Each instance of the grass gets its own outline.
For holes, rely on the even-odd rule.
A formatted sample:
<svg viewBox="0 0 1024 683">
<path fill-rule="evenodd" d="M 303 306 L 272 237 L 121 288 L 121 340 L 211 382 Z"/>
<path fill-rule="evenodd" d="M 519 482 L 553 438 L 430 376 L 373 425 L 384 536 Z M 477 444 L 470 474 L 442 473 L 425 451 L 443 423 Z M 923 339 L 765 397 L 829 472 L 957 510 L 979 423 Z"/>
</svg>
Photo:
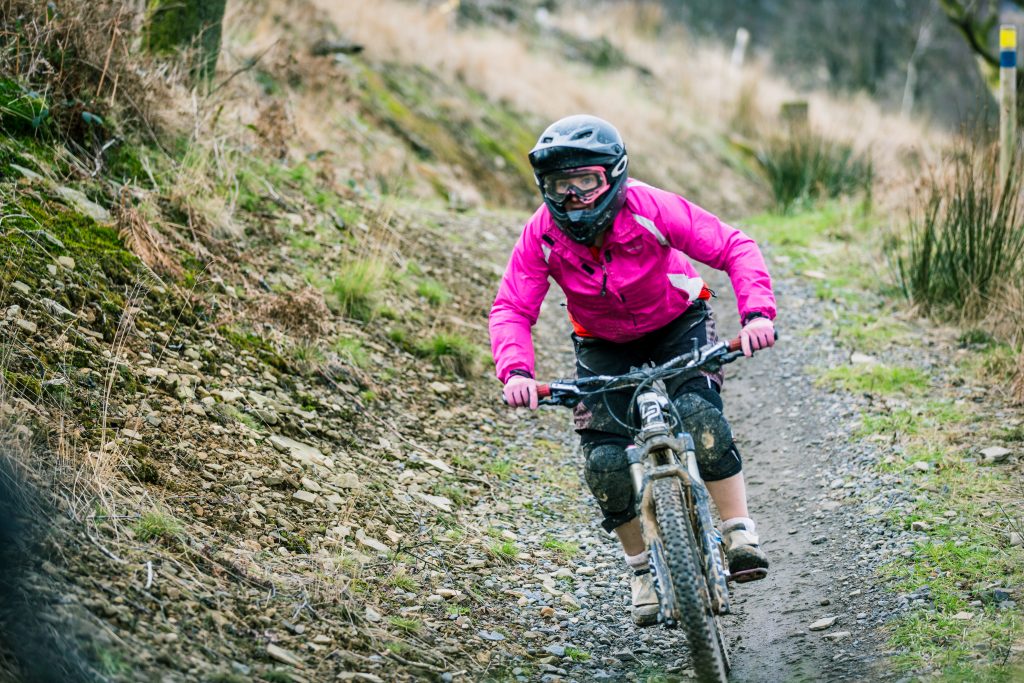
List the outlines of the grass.
<svg viewBox="0 0 1024 683">
<path fill-rule="evenodd" d="M 543 548 L 556 551 L 566 559 L 570 559 L 579 553 L 580 549 L 578 545 L 572 542 L 561 540 L 551 536 L 547 536 L 542 543 Z"/>
<path fill-rule="evenodd" d="M 420 620 L 413 618 L 397 616 L 393 616 L 388 618 L 388 623 L 393 627 L 403 632 L 413 634 L 417 633 L 422 629 L 423 625 Z"/>
<path fill-rule="evenodd" d="M 874 175 L 871 160 L 864 155 L 856 154 L 850 144 L 829 139 L 807 130 L 798 129 L 788 135 L 769 138 L 766 144 L 757 154 L 757 160 L 770 186 L 777 210 L 785 213 L 797 206 L 810 204 L 819 199 L 833 198 L 862 192 L 869 196 Z"/>
<path fill-rule="evenodd" d="M 878 364 L 865 364 L 835 367 L 825 372 L 819 379 L 819 383 L 852 392 L 888 395 L 922 393 L 929 385 L 929 376 L 919 369 L 899 366 L 889 366 Z"/>
<path fill-rule="evenodd" d="M 1008 344 L 997 344 L 984 348 L 979 352 L 966 356 L 961 362 L 959 368 L 962 373 L 975 381 L 990 382 L 995 378 L 999 382 L 1008 382 L 1014 375 L 1018 368 L 1018 352 Z"/>
<path fill-rule="evenodd" d="M 438 306 L 448 303 L 452 297 L 443 284 L 431 279 L 427 279 L 419 282 L 416 288 L 416 293 L 433 306 Z"/>
<path fill-rule="evenodd" d="M 884 572 L 893 583 L 891 588 L 902 593 L 910 593 L 927 587 L 931 603 L 898 621 L 891 631 L 890 645 L 902 651 L 897 660 L 898 669 L 908 671 L 926 666 L 942 671 L 948 680 L 1014 680 L 999 673 L 1014 643 L 1024 635 L 1024 624 L 1018 611 L 999 608 L 992 600 L 990 587 L 1019 585 L 1024 576 L 1021 566 L 1024 554 L 1017 549 L 999 549 L 979 535 L 966 523 L 934 526 L 928 533 L 934 537 L 916 545 L 913 558 L 889 566 Z M 945 499 L 936 507 L 958 507 L 957 500 Z M 968 620 L 954 617 L 964 611 L 975 616 Z M 983 602 L 980 607 L 970 603 Z"/>
<path fill-rule="evenodd" d="M 817 296 L 821 299 L 855 303 L 864 296 L 864 292 L 877 289 L 879 281 L 875 259 L 866 260 L 857 246 L 868 242 L 876 231 L 876 218 L 867 202 L 839 200 L 828 202 L 784 215 L 773 213 L 761 214 L 743 222 L 743 229 L 757 239 L 768 251 L 767 255 L 772 268 L 813 278 Z M 841 316 L 835 324 L 842 325 L 845 319 Z M 848 305 L 844 310 L 844 314 L 850 310 Z"/>
<path fill-rule="evenodd" d="M 883 414 L 867 414 L 863 416 L 861 426 L 854 436 L 863 437 L 878 435 L 888 435 L 913 436 L 924 430 L 943 430 L 957 427 L 970 419 L 971 415 L 966 409 L 949 400 L 930 400 L 911 408 L 899 408 Z"/>
<path fill-rule="evenodd" d="M 143 514 L 136 522 L 133 529 L 136 536 L 140 541 L 159 540 L 173 540 L 183 533 L 183 527 L 177 519 L 168 513 L 159 510 L 155 510 Z"/>
<path fill-rule="evenodd" d="M 496 541 L 487 547 L 488 552 L 494 557 L 503 561 L 514 561 L 518 556 L 519 552 L 515 541 L 505 540 L 507 541 Z"/>
<path fill-rule="evenodd" d="M 485 353 L 481 348 L 471 342 L 464 336 L 452 333 L 438 333 L 429 339 L 419 343 L 415 349 L 418 355 L 431 359 L 446 371 L 460 377 L 468 377 L 479 373 Z"/>
<path fill-rule="evenodd" d="M 834 201 L 808 208 L 800 213 L 783 215 L 772 213 L 760 214 L 746 221 L 751 227 L 750 231 L 756 235 L 760 241 L 764 241 L 776 247 L 791 247 L 808 248 L 816 241 L 824 238 L 832 241 L 849 242 L 862 233 L 870 229 L 870 214 L 862 204 Z"/>
<path fill-rule="evenodd" d="M 370 321 L 376 313 L 381 291 L 387 279 L 388 268 L 382 259 L 375 258 L 364 258 L 345 262 L 339 269 L 338 274 L 330 285 L 330 290 L 336 300 L 340 312 L 343 316 L 363 321 Z"/>
<path fill-rule="evenodd" d="M 883 315 L 872 313 L 846 311 L 835 327 L 835 338 L 849 348 L 866 353 L 880 351 L 904 337 L 908 330 L 907 326 Z"/>
<path fill-rule="evenodd" d="M 913 391 L 906 406 L 882 415 L 865 415 L 856 438 L 881 435 L 899 442 L 900 448 L 877 465 L 878 470 L 913 477 L 916 494 L 911 501 L 888 510 L 883 518 L 896 529 L 909 530 L 914 522 L 925 523 L 924 537 L 915 544 L 912 556 L 897 558 L 879 570 L 891 590 L 906 595 L 927 589 L 928 602 L 916 605 L 889 626 L 889 646 L 897 652 L 892 662 L 899 674 L 934 670 L 937 681 L 1010 681 L 1020 674 L 1020 666 L 1006 663 L 1012 648 L 1024 635 L 1024 623 L 1018 610 L 1000 609 L 992 600 L 994 586 L 1010 592 L 1024 581 L 1024 551 L 1006 546 L 1004 530 L 1020 523 L 1007 517 L 1004 510 L 1017 510 L 1024 499 L 1022 491 L 1013 499 L 1010 471 L 999 467 L 985 467 L 964 458 L 976 445 L 973 410 L 950 399 L 927 398 Z M 929 462 L 932 468 L 922 471 L 911 467 L 915 461 Z M 974 615 L 971 619 L 955 618 L 966 611 Z"/>
<path fill-rule="evenodd" d="M 454 482 L 449 482 L 434 487 L 433 491 L 435 495 L 439 495 L 448 498 L 457 507 L 463 507 L 471 503 L 473 499 L 471 495 L 460 485 Z"/>
<path fill-rule="evenodd" d="M 483 470 L 492 474 L 503 480 L 507 479 L 511 474 L 513 466 L 512 460 L 488 460 L 483 466 Z"/>
<path fill-rule="evenodd" d="M 470 609 L 462 605 L 452 604 L 447 606 L 445 611 L 448 616 L 456 618 L 470 613 Z"/>
<path fill-rule="evenodd" d="M 6 78 L 0 78 L 0 121 L 9 132 L 30 134 L 36 132 L 48 122 L 50 107 L 46 100 L 38 94 L 27 90 L 13 80 Z"/>
<path fill-rule="evenodd" d="M 389 577 L 387 582 L 390 586 L 401 589 L 407 592 L 414 592 L 420 588 L 420 583 L 403 572 L 396 572 Z"/>
<path fill-rule="evenodd" d="M 892 660 L 899 674 L 932 674 L 939 681 L 1010 681 L 1020 679 L 1021 664 L 1006 663 L 1012 646 L 1024 640 L 1024 620 L 1019 609 L 999 609 L 988 596 L 997 583 L 1019 601 L 1019 586 L 1024 584 L 1023 551 L 1007 547 L 1006 530 L 1016 523 L 1002 512 L 1020 509 L 1024 493 L 1012 497 L 1008 466 L 987 466 L 975 460 L 979 447 L 1024 441 L 1024 427 L 1000 426 L 985 430 L 981 408 L 933 382 L 925 371 L 891 362 L 824 368 L 817 384 L 844 391 L 894 398 L 885 411 L 865 414 L 853 438 L 880 441 L 886 451 L 875 467 L 914 495 L 880 514 L 884 522 L 901 531 L 910 531 L 914 522 L 924 522 L 911 558 L 901 556 L 879 571 L 891 589 L 904 595 L 928 586 L 932 600 L 896 618 L 889 626 L 890 648 L 898 653 Z M 818 297 L 841 304 L 828 328 L 842 346 L 881 358 L 910 340 L 911 326 L 893 317 L 878 305 L 880 295 L 899 294 L 899 290 L 886 291 L 852 246 L 870 239 L 871 216 L 844 213 L 840 203 L 827 203 L 802 213 L 783 216 L 766 215 L 753 220 L 749 232 L 773 245 L 773 254 L 798 271 L 814 268 L 822 272 L 814 276 Z M 1006 385 L 1018 362 L 1018 350 L 975 328 L 961 334 L 956 383 L 982 384 L 996 388 Z M 971 620 L 953 618 L 962 611 L 975 613 Z M 914 466 L 916 462 L 928 463 L 927 469 Z"/>
<path fill-rule="evenodd" d="M 1004 185 L 998 180 L 998 156 L 973 138 L 963 140 L 951 157 L 947 174 L 925 178 L 925 187 L 905 234 L 896 236 L 895 265 L 903 293 L 926 313 L 954 313 L 958 319 L 977 319 L 985 316 L 987 305 L 1005 284 L 1008 275 L 1019 273 L 1024 247 L 1024 162 L 1019 154 Z"/>
<path fill-rule="evenodd" d="M 591 657 L 590 653 L 587 652 L 572 646 L 565 646 L 565 656 L 569 659 L 575 662 L 583 662 L 588 661 Z"/>
<path fill-rule="evenodd" d="M 352 365 L 361 368 L 367 367 L 369 363 L 369 353 L 363 345 L 360 340 L 348 337 L 339 339 L 335 343 L 333 349 L 341 358 Z"/>
<path fill-rule="evenodd" d="M 318 367 L 322 366 L 326 359 L 326 357 L 322 349 L 315 343 L 307 341 L 302 341 L 291 346 L 288 350 L 288 354 L 289 358 L 303 374 L 309 374 Z"/>
</svg>

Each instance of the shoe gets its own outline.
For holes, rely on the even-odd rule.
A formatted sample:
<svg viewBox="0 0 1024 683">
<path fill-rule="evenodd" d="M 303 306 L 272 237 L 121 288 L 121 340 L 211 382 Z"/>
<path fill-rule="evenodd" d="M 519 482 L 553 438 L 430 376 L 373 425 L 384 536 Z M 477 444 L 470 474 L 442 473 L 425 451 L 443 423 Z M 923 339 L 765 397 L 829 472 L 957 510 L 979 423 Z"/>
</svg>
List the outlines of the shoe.
<svg viewBox="0 0 1024 683">
<path fill-rule="evenodd" d="M 653 579 L 649 569 L 645 568 L 632 577 L 632 614 L 635 624 L 639 626 L 647 626 L 656 623 L 659 611 L 659 605 Z"/>
<path fill-rule="evenodd" d="M 752 520 L 741 518 L 729 520 L 722 525 L 721 532 L 724 541 L 729 571 L 733 575 L 749 572 L 744 578 L 748 580 L 764 577 L 767 573 L 769 562 L 765 554 L 759 547 L 759 539 Z M 737 580 L 743 580 L 738 575 Z"/>
</svg>

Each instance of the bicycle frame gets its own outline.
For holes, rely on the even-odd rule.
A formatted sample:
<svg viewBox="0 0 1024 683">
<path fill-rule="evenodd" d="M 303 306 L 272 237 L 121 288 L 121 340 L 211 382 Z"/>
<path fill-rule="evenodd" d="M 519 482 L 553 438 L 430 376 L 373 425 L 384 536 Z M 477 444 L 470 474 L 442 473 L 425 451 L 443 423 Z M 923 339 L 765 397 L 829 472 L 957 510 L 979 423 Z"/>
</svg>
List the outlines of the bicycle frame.
<svg viewBox="0 0 1024 683">
<path fill-rule="evenodd" d="M 637 408 L 640 416 L 641 428 L 635 439 L 637 445 L 626 448 L 630 471 L 636 497 L 640 501 L 639 510 L 646 546 L 650 549 L 656 536 L 657 523 L 650 483 L 658 478 L 673 477 L 680 479 L 682 491 L 700 549 L 711 606 L 716 615 L 727 614 L 730 610 L 726 573 L 720 550 L 721 537 L 712 520 L 710 509 L 710 496 L 699 473 L 693 440 L 690 434 L 681 432 L 672 437 L 667 417 L 669 400 L 659 382 L 651 391 L 647 391 L 637 396 Z M 662 614 L 666 621 L 679 622 L 679 615 Z M 674 600 L 669 600 L 668 605 L 675 605 Z"/>
</svg>

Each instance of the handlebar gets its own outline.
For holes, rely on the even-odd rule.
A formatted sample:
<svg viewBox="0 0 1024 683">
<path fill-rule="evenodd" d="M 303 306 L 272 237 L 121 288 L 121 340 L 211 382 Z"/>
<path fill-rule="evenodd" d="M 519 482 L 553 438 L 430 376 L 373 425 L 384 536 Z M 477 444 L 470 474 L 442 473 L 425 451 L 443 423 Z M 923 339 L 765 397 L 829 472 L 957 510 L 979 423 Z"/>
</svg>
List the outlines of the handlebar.
<svg viewBox="0 0 1024 683">
<path fill-rule="evenodd" d="M 588 388 L 593 387 L 598 391 L 609 389 L 623 389 L 646 382 L 659 375 L 687 371 L 699 372 L 709 366 L 720 366 L 731 362 L 743 355 L 741 341 L 738 337 L 725 342 L 721 341 L 706 345 L 692 352 L 680 355 L 659 366 L 652 368 L 643 368 L 623 376 L 596 376 L 578 379 L 557 380 L 550 383 L 537 383 L 538 397 L 542 405 L 550 405 L 573 406 L 580 401 Z"/>
</svg>

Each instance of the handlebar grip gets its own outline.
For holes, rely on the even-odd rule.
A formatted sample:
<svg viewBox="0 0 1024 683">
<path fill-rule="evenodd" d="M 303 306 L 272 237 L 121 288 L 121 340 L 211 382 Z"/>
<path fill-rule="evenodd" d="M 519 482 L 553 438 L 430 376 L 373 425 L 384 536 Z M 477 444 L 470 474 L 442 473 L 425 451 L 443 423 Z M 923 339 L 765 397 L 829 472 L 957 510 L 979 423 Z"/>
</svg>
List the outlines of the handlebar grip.
<svg viewBox="0 0 1024 683">
<path fill-rule="evenodd" d="M 741 350 L 742 346 L 741 341 L 739 337 L 733 339 L 728 342 L 728 350 L 732 352 Z M 777 330 L 773 331 L 774 338 L 777 342 L 778 338 L 778 334 Z"/>
<path fill-rule="evenodd" d="M 549 398 L 551 395 L 551 391 L 549 385 L 545 383 L 538 383 L 537 388 L 538 398 Z"/>
</svg>

